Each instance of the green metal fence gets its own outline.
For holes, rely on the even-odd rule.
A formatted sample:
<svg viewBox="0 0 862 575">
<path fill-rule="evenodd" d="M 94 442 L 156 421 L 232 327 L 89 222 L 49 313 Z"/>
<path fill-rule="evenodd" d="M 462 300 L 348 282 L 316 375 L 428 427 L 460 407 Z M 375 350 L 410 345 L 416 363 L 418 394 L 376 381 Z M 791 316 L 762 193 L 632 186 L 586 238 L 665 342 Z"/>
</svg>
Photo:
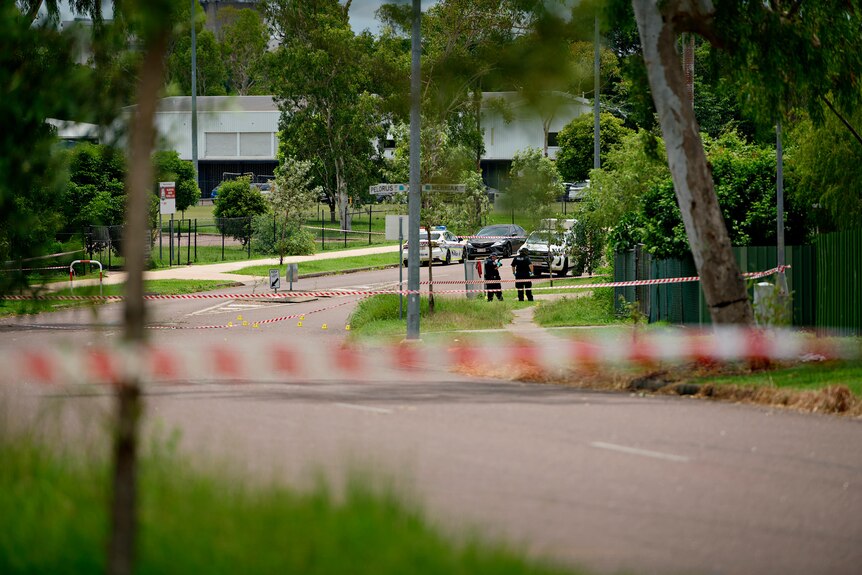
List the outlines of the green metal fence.
<svg viewBox="0 0 862 575">
<path fill-rule="evenodd" d="M 640 310 L 653 322 L 664 321 L 679 324 L 707 324 L 711 322 L 699 281 L 686 283 L 655 285 L 648 288 L 615 288 L 615 295 L 618 309 L 621 305 L 620 298 L 629 303 L 637 301 Z M 819 249 L 814 246 L 787 246 L 785 254 L 786 264 L 792 266 L 787 272 L 787 279 L 793 302 L 793 324 L 800 326 L 814 326 L 821 325 L 817 320 L 818 269 L 817 265 Z M 626 281 L 694 276 L 698 275 L 692 257 L 655 260 L 641 248 L 622 253 L 615 254 L 614 281 Z M 734 247 L 734 254 L 742 272 L 756 272 L 774 268 L 777 264 L 776 248 L 772 246 Z M 755 282 L 750 281 L 749 290 Z"/>
<path fill-rule="evenodd" d="M 818 327 L 853 334 L 862 334 L 862 302 L 860 302 L 860 291 L 862 284 L 859 271 L 862 266 L 862 229 L 821 235 L 815 242 L 817 256 L 816 311 Z"/>
</svg>

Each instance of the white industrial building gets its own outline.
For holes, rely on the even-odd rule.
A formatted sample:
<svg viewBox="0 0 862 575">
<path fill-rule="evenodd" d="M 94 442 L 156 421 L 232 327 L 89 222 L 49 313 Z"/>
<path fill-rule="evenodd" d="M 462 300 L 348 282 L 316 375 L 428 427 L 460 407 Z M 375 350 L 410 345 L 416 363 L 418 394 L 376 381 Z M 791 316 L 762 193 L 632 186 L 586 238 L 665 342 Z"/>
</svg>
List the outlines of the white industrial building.
<svg viewBox="0 0 862 575">
<path fill-rule="evenodd" d="M 280 112 L 271 96 L 210 97 L 197 97 L 197 132 L 200 188 L 205 196 L 222 181 L 224 174 L 251 173 L 261 179 L 272 175 L 276 165 L 277 137 Z M 565 94 L 556 94 L 552 105 L 530 106 L 517 92 L 484 93 L 481 123 L 484 134 L 485 153 L 480 162 L 486 184 L 498 188 L 505 184 L 505 178 L 515 153 L 526 148 L 545 148 L 545 127 L 548 133 L 547 152 L 552 160 L 556 155 L 556 135 L 572 118 L 592 112 L 590 101 Z M 175 149 L 182 159 L 192 160 L 192 136 L 191 97 L 172 97 L 161 100 L 156 117 L 160 149 Z"/>
</svg>

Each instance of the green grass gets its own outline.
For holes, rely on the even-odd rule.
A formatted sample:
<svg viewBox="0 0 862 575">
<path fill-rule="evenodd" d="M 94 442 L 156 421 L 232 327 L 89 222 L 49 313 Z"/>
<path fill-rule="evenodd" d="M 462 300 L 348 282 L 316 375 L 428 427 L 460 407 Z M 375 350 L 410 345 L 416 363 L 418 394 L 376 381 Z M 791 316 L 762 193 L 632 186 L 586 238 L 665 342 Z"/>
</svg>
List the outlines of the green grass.
<svg viewBox="0 0 862 575">
<path fill-rule="evenodd" d="M 693 383 L 708 383 L 716 385 L 734 385 L 750 387 L 766 386 L 796 390 L 817 390 L 833 385 L 846 385 L 855 396 L 862 396 L 862 362 L 841 362 L 819 363 L 815 362 L 792 367 L 737 375 L 709 376 L 693 380 Z"/>
<path fill-rule="evenodd" d="M 534 321 L 542 327 L 583 326 L 622 324 L 624 320 L 615 315 L 613 301 L 613 288 L 598 288 L 592 290 L 592 295 L 580 297 L 563 297 L 557 300 L 540 302 L 534 313 Z"/>
<path fill-rule="evenodd" d="M 435 314 L 430 314 L 428 306 L 428 299 L 424 297 L 420 298 L 420 329 L 424 333 L 449 331 L 487 329 L 502 329 L 511 322 L 513 317 L 512 310 L 532 304 L 511 299 L 489 302 L 482 298 L 468 299 L 460 297 L 445 297 L 437 296 L 435 300 Z M 350 318 L 351 333 L 352 337 L 403 337 L 406 328 L 407 298 L 404 298 L 404 319 L 398 320 L 399 300 L 398 295 L 378 295 L 362 300 L 357 306 Z"/>
<path fill-rule="evenodd" d="M 145 294 L 175 295 L 207 291 L 230 286 L 223 281 L 213 280 L 148 280 L 144 282 Z M 84 302 L 47 300 L 35 300 L 31 301 L 0 301 L 0 316 L 31 314 L 96 304 L 96 302 Z M 126 289 L 124 284 L 103 285 L 100 293 L 99 286 L 79 286 L 71 290 L 67 288 L 51 293 L 57 295 L 122 295 Z"/>
<path fill-rule="evenodd" d="M 311 261 L 299 263 L 298 268 L 300 275 L 315 273 L 332 272 L 339 272 L 372 267 L 379 268 L 399 265 L 398 254 L 394 253 L 376 254 Z M 246 267 L 229 273 L 254 276 L 268 276 L 268 270 L 273 267 L 269 265 L 256 265 Z"/>
<path fill-rule="evenodd" d="M 315 489 L 300 493 L 275 482 L 246 481 L 225 470 L 194 468 L 170 450 L 157 448 L 142 459 L 139 486 L 139 533 L 135 572 L 141 575 L 269 573 L 402 575 L 495 573 L 504 575 L 575 573 L 544 561 L 528 560 L 504 543 L 487 543 L 472 535 L 461 542 L 433 527 L 419 507 L 404 502 L 390 490 L 373 487 L 370 479 L 351 479 L 341 497 L 321 483 Z M 89 574 L 105 572 L 105 551 L 108 538 L 109 468 L 96 456 L 78 456 L 47 449 L 26 437 L 0 436 L 0 565 L 0 572 L 9 575 L 39 573 Z"/>
</svg>

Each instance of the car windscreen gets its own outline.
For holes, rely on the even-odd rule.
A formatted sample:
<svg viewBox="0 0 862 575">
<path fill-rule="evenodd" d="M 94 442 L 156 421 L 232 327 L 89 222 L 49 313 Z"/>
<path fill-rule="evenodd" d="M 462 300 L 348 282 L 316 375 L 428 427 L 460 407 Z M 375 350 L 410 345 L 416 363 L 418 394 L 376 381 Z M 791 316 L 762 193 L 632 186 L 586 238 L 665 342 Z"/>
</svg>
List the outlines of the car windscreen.
<svg viewBox="0 0 862 575">
<path fill-rule="evenodd" d="M 433 241 L 439 241 L 441 237 L 442 233 L 440 232 L 432 232 L 431 239 Z M 420 240 L 427 240 L 428 238 L 428 232 L 426 231 L 420 231 Z"/>
<path fill-rule="evenodd" d="M 509 228 L 506 226 L 495 226 L 493 227 L 484 228 L 477 232 L 476 236 L 482 237 L 497 236 L 509 236 Z"/>
<path fill-rule="evenodd" d="M 543 231 L 535 231 L 530 233 L 527 239 L 527 243 L 540 243 L 561 244 L 562 240 L 561 235 L 555 232 Z"/>
</svg>

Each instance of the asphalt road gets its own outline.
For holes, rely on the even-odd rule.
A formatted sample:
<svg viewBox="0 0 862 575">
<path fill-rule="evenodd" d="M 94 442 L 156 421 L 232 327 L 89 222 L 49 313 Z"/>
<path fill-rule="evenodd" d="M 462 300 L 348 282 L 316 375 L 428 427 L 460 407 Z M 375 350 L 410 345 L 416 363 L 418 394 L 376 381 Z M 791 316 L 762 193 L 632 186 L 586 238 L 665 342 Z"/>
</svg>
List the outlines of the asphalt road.
<svg viewBox="0 0 862 575">
<path fill-rule="evenodd" d="M 426 508 L 430 517 L 455 537 L 476 530 L 488 537 L 505 539 L 535 555 L 590 568 L 597 572 L 742 574 L 749 573 L 859 573 L 862 566 L 862 421 L 679 398 L 588 392 L 567 387 L 476 379 L 438 371 L 402 380 L 380 382 L 316 381 L 288 384 L 260 383 L 187 385 L 149 389 L 147 426 L 181 430 L 183 448 L 201 457 L 228 458 L 235 466 L 259 477 L 276 476 L 306 486 L 316 471 L 323 470 L 336 481 L 358 468 L 392 483 Z M 334 306 L 356 297 L 281 304 L 202 300 L 157 303 L 151 307 L 152 325 L 182 329 L 153 330 L 153 339 L 182 345 L 186 338 L 300 338 L 324 346 L 339 342 L 352 305 Z M 0 321 L 0 341 L 52 345 L 68 337 L 98 340 L 119 336 L 121 307 L 113 303 L 96 311 L 78 310 Z M 23 384 L 3 388 L 4 402 L 17 417 L 66 409 L 76 428 L 99 427 L 109 412 L 106 392 L 49 389 Z M 375 288 L 397 281 L 397 269 L 304 280 L 294 289 Z M 306 312 L 303 328 L 292 319 L 254 329 L 182 330 L 243 319 L 251 322 Z M 460 266 L 433 269 L 438 280 L 464 277 Z"/>
</svg>

